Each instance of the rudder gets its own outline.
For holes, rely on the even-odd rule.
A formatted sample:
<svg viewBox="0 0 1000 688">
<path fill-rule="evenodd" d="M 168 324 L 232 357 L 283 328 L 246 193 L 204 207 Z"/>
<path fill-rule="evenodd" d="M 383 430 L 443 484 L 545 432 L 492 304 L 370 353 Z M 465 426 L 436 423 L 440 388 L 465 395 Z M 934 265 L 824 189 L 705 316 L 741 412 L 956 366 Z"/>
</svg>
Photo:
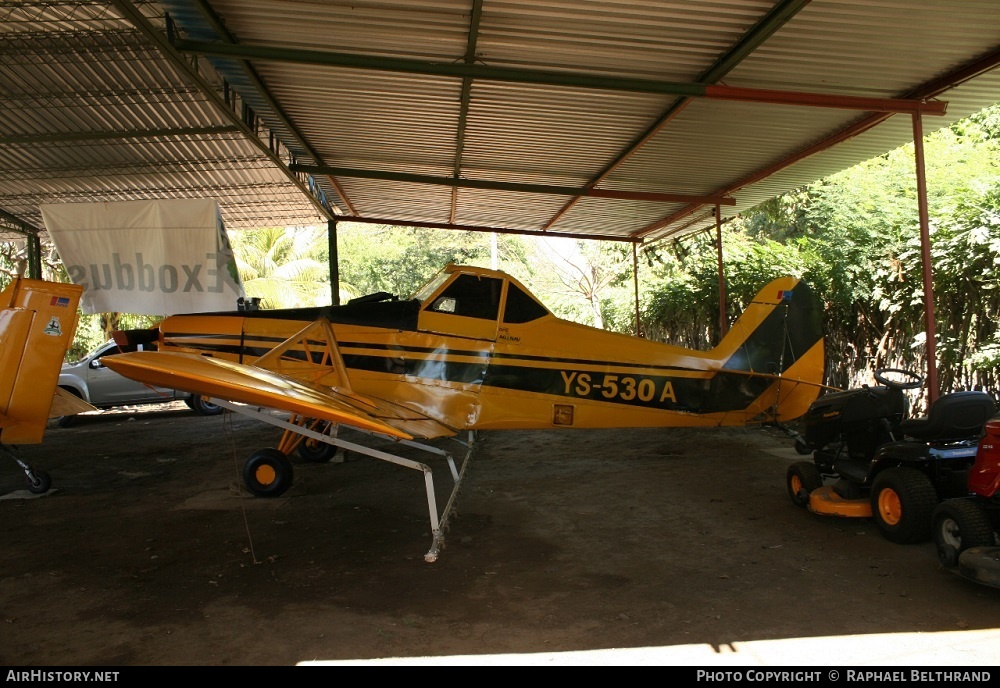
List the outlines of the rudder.
<svg viewBox="0 0 1000 688">
<path fill-rule="evenodd" d="M 801 416 L 822 390 L 825 377 L 825 360 L 821 303 L 807 283 L 793 277 L 780 277 L 761 289 L 714 351 L 721 360 L 723 369 L 761 375 L 757 405 L 762 411 L 766 408 L 773 420 L 786 421 Z"/>
<path fill-rule="evenodd" d="M 16 278 L 0 294 L 0 415 L 4 416 L 0 429 L 0 442 L 11 445 L 40 443 L 43 437 L 64 357 L 73 340 L 77 324 L 77 307 L 83 291 L 83 286 L 22 278 Z"/>
</svg>

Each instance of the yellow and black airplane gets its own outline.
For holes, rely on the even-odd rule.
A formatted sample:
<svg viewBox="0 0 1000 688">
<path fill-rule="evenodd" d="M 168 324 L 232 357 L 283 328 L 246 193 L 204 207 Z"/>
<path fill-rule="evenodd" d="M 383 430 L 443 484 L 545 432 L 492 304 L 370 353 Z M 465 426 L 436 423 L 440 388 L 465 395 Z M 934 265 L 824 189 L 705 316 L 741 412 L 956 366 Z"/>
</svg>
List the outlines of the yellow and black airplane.
<svg viewBox="0 0 1000 688">
<path fill-rule="evenodd" d="M 280 310 L 254 310 L 169 316 L 153 330 L 118 333 L 124 353 L 104 359 L 109 368 L 139 381 L 203 395 L 222 405 L 285 429 L 278 446 L 252 453 L 242 471 L 248 491 L 260 496 L 279 496 L 292 484 L 292 466 L 287 456 L 295 449 L 343 448 L 424 471 L 434 543 L 425 558 L 433 562 L 443 541 L 442 533 L 470 453 L 458 471 L 450 454 L 415 441 L 469 434 L 469 452 L 476 430 L 727 426 L 786 421 L 802 416 L 823 388 L 824 356 L 820 306 L 806 284 L 793 277 L 778 278 L 761 290 L 716 348 L 700 352 L 557 319 L 516 279 L 500 271 L 449 264 L 407 301 L 380 292 L 339 306 Z M 338 425 L 394 439 L 447 457 L 455 484 L 443 514 L 438 515 L 428 466 L 336 437 Z M 260 406 L 289 413 L 288 421 L 260 411 Z M 131 351 L 138 343 L 155 343 L 155 351 Z"/>
</svg>

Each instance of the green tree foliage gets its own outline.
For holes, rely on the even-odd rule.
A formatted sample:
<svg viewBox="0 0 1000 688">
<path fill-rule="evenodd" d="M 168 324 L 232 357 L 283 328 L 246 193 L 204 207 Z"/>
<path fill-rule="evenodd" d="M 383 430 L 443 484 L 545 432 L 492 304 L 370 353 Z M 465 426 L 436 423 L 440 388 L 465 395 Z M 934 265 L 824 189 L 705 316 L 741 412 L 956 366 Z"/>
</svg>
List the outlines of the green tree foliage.
<svg viewBox="0 0 1000 688">
<path fill-rule="evenodd" d="M 564 318 L 592 326 L 630 332 L 635 316 L 622 317 L 618 312 L 624 306 L 623 297 L 627 289 L 632 289 L 632 262 L 631 245 L 617 242 L 562 239 L 554 240 L 541 239 L 528 242 L 533 246 L 532 263 L 535 269 L 528 279 L 528 285 L 550 310 Z"/>
<path fill-rule="evenodd" d="M 642 274 L 642 291 L 640 299 L 644 333 L 647 337 L 690 348 L 706 349 L 718 343 L 722 335 L 718 254 L 715 236 L 700 234 L 683 238 L 672 245 L 656 246 L 646 251 Z M 789 274 L 801 276 L 804 271 L 800 255 L 795 247 L 779 243 L 770 239 L 750 237 L 737 227 L 723 233 L 724 288 L 727 306 L 725 320 L 727 328 L 762 287 L 774 278 Z"/>
<path fill-rule="evenodd" d="M 828 384 L 844 388 L 869 380 L 872 369 L 888 366 L 926 370 L 926 355 L 923 271 L 913 146 L 909 145 L 766 203 L 727 226 L 724 235 L 725 285 L 732 319 L 758 287 L 781 272 L 803 276 L 823 300 L 826 318 Z M 927 137 L 924 142 L 930 225 L 930 243 L 940 392 L 978 387 L 997 393 L 997 367 L 1000 362 L 1000 285 L 997 274 L 1000 252 L 1000 109 L 996 106 Z M 643 319 L 648 336 L 703 349 L 718 342 L 718 268 L 713 237 L 703 234 L 646 250 L 644 265 Z"/>
<path fill-rule="evenodd" d="M 844 376 L 854 371 L 889 365 L 926 369 L 923 269 L 913 148 L 910 144 L 810 187 L 805 229 L 818 249 L 819 262 L 814 269 L 827 303 L 833 366 Z M 926 138 L 925 147 L 937 351 L 940 389 L 947 390 L 980 386 L 995 389 L 995 373 L 984 366 L 983 347 L 995 341 L 997 316 L 995 259 L 999 234 L 996 220 L 1000 195 L 1000 155 L 994 130 L 969 119 Z M 995 122 L 995 108 L 981 114 L 983 122 Z"/>
<path fill-rule="evenodd" d="M 72 344 L 66 355 L 66 361 L 75 362 L 106 342 L 111 338 L 116 330 L 142 329 L 154 326 L 162 318 L 155 316 L 113 312 L 109 313 L 82 314 L 79 316 L 77 330 Z"/>
<path fill-rule="evenodd" d="M 523 238 L 515 235 L 494 235 L 490 233 L 349 223 L 342 223 L 337 228 L 340 281 L 343 287 L 355 296 L 379 292 L 386 292 L 406 299 L 449 262 L 486 267 L 491 267 L 495 257 L 498 268 L 520 277 L 530 274 Z"/>
<path fill-rule="evenodd" d="M 27 271 L 27 258 L 26 253 L 21 242 L 11 241 L 0 243 L 0 289 L 4 288 L 16 277 L 25 275 Z"/>
<path fill-rule="evenodd" d="M 302 227 L 280 228 L 273 227 L 231 233 L 231 242 L 246 296 L 260 298 L 260 308 L 269 309 L 330 304 L 332 300 L 329 277 L 327 236 L 325 227 Z"/>
</svg>

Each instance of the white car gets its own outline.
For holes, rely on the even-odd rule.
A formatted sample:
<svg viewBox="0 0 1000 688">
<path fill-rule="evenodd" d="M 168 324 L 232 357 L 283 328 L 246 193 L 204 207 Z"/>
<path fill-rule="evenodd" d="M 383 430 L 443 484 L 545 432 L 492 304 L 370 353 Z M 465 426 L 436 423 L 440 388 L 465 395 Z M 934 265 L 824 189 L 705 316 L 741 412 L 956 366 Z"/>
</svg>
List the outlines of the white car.
<svg viewBox="0 0 1000 688">
<path fill-rule="evenodd" d="M 62 366 L 58 385 L 98 408 L 104 408 L 168 402 L 183 400 L 190 408 L 203 415 L 215 415 L 223 412 L 223 408 L 210 403 L 198 395 L 166 388 L 153 387 L 125 377 L 104 366 L 101 358 L 119 353 L 119 349 L 113 340 L 99 347 L 76 363 L 67 363 Z M 60 425 L 65 426 L 71 423 L 72 416 L 66 416 L 60 419 Z"/>
</svg>

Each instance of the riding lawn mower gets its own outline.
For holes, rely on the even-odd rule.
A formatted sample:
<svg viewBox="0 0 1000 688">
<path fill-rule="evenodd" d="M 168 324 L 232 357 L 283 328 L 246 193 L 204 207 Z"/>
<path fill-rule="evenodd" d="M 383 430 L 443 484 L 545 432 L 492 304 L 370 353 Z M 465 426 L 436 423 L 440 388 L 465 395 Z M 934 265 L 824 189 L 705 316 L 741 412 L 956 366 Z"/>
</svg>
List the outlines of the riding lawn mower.
<svg viewBox="0 0 1000 688">
<path fill-rule="evenodd" d="M 983 391 L 961 391 L 943 395 L 932 404 L 926 417 L 910 418 L 906 390 L 919 388 L 923 383 L 922 377 L 905 369 L 883 368 L 873 373 L 877 384 L 821 396 L 810 406 L 804 418 L 804 434 L 795 439 L 795 449 L 802 455 L 812 454 L 812 461 L 793 462 L 786 472 L 786 487 L 794 503 L 816 514 L 872 519 L 886 540 L 901 544 L 916 543 L 930 539 L 934 509 L 941 500 L 968 495 L 967 476 L 976 456 L 977 446 L 985 422 L 998 412 L 994 398 Z"/>
<path fill-rule="evenodd" d="M 943 567 L 975 582 L 994 587 L 1000 587 L 1000 548 L 997 537 L 1000 530 L 1000 416 L 986 422 L 979 444 L 975 462 L 968 475 L 968 497 L 942 501 L 933 512 L 933 534 L 938 558 Z"/>
</svg>

